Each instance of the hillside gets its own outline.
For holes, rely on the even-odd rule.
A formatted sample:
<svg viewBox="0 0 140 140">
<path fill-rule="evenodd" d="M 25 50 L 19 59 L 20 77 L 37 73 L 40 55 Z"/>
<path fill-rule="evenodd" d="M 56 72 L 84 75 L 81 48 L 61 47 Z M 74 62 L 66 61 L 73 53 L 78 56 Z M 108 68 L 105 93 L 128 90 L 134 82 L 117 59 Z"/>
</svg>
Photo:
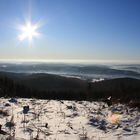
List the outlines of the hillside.
<svg viewBox="0 0 140 140">
<path fill-rule="evenodd" d="M 140 99 L 140 80 L 131 78 L 117 78 L 119 79 L 104 80 L 106 81 L 97 82 L 93 84 L 92 83 L 91 89 L 93 92 L 99 95 L 99 97 L 106 96 L 106 97 L 111 96 L 115 98 L 115 97 L 118 98 L 122 98 L 127 99 L 125 98 L 132 99 L 130 98 L 135 99 Z"/>
<path fill-rule="evenodd" d="M 99 82 L 92 83 L 85 80 L 82 80 L 74 78 L 68 78 L 56 75 L 48 74 L 26 74 L 22 73 L 22 74 L 11 73 L 1 72 L 0 75 L 0 90 L 1 96 L 8 96 L 29 97 L 56 99 L 70 99 L 77 100 L 93 100 L 105 98 L 111 96 L 115 98 L 126 100 L 136 99 L 140 99 L 140 80 L 136 79 L 128 78 L 124 78 L 112 79 Z"/>
</svg>

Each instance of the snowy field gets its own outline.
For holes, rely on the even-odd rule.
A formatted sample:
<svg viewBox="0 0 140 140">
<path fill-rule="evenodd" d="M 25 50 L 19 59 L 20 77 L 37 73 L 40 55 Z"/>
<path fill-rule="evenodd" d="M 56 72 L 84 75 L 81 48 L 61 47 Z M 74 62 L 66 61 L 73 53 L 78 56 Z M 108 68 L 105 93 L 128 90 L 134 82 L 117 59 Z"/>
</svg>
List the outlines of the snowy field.
<svg viewBox="0 0 140 140">
<path fill-rule="evenodd" d="M 140 140 L 140 111 L 136 108 L 130 108 L 124 105 L 119 104 L 115 104 L 109 107 L 105 103 L 101 102 L 76 101 L 62 101 L 50 100 L 28 99 L 19 98 L 17 99 L 10 99 L 0 98 L 0 124 L 2 125 L 1 129 L 0 140 L 60 140 Z"/>
</svg>

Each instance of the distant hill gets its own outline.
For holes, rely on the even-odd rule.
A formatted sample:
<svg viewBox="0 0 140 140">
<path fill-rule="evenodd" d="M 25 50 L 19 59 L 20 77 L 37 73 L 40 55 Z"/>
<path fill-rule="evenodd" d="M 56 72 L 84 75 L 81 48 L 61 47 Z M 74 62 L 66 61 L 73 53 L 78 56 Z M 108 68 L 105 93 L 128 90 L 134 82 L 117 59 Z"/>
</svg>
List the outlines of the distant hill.
<svg viewBox="0 0 140 140">
<path fill-rule="evenodd" d="M 56 75 L 40 73 L 32 74 L 16 73 L 4 72 L 0 72 L 0 76 L 4 76 L 9 78 L 13 80 L 16 84 L 20 84 L 28 87 L 31 88 L 38 90 L 44 91 L 49 90 L 55 90 L 72 89 L 85 89 L 86 87 L 86 81 L 75 78 L 70 78 Z"/>
<path fill-rule="evenodd" d="M 56 75 L 48 74 L 30 74 L 32 75 L 27 75 L 22 78 L 17 80 L 16 82 L 20 83 L 28 87 L 31 87 L 35 89 L 42 90 L 58 90 L 71 89 L 76 90 L 81 89 L 85 89 L 86 85 L 86 82 L 82 80 L 74 78 L 69 78 Z"/>
<path fill-rule="evenodd" d="M 51 99 L 57 99 L 88 100 L 95 100 L 105 98 L 112 96 L 112 98 L 123 99 L 123 100 L 140 99 L 140 80 L 131 78 L 122 78 L 107 80 L 99 82 L 93 83 L 87 81 L 74 78 L 68 78 L 61 76 L 49 74 L 42 74 L 44 73 L 36 74 L 28 74 L 20 73 L 22 74 L 4 72 L 0 72 L 0 95 L 3 96 L 10 96 L 27 97 L 27 98 L 31 97 Z"/>
</svg>

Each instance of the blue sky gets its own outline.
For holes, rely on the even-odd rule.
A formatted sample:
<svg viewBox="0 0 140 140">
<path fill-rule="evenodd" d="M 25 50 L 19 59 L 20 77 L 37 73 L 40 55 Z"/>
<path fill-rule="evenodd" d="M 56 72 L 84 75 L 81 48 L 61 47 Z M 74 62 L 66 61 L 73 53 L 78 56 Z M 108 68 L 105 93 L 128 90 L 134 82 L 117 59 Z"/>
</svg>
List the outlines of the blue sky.
<svg viewBox="0 0 140 140">
<path fill-rule="evenodd" d="M 61 59 L 103 60 L 108 60 L 115 61 L 113 60 L 126 61 L 140 61 L 140 0 L 1 0 L 0 3 L 0 59 L 14 59 L 18 60 L 23 59 L 35 59 L 48 60 L 52 59 L 56 60 Z M 20 25 L 24 25 L 29 18 L 33 24 L 40 22 L 41 24 L 37 31 L 42 34 L 39 38 L 34 38 L 31 44 L 28 40 L 20 41 L 18 39 L 18 37 L 22 32 L 16 28 Z"/>
</svg>

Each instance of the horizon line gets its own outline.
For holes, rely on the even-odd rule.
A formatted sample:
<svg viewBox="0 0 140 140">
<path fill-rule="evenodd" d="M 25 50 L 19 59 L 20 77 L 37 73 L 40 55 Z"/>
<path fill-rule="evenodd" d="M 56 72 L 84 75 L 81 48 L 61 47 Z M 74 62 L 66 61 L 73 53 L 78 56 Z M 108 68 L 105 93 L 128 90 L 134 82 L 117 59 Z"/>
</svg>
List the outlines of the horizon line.
<svg viewBox="0 0 140 140">
<path fill-rule="evenodd" d="M 101 63 L 111 63 L 126 64 L 140 64 L 140 60 L 109 60 L 105 59 L 107 60 L 99 59 L 94 59 L 96 60 L 88 59 L 0 59 L 0 62 L 10 62 L 10 63 L 14 62 L 12 63 L 17 62 L 22 62 L 20 63 L 24 62 L 22 63 L 27 62 L 36 62 L 40 63 L 38 62 L 42 63 L 40 62 L 45 63 L 45 62 L 48 63 L 83 63 L 88 64 L 92 63 L 90 64 L 98 63 L 96 64 Z"/>
</svg>

